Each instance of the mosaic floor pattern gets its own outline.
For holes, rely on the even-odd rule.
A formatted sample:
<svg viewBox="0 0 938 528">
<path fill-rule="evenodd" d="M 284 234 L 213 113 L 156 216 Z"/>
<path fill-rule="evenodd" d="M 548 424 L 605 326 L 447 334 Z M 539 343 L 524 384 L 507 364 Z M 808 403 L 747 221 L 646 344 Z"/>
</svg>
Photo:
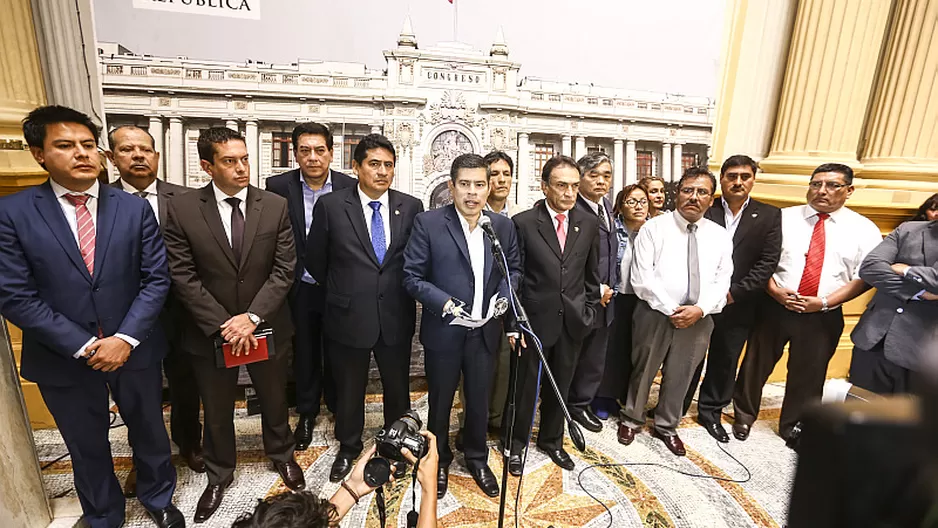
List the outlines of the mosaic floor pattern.
<svg viewBox="0 0 938 528">
<path fill-rule="evenodd" d="M 511 477 L 505 525 L 530 528 L 607 527 L 783 527 L 797 458 L 777 435 L 778 410 L 785 387 L 771 384 L 765 390 L 762 415 L 745 443 L 734 440 L 722 448 L 694 421 L 695 407 L 683 421 L 679 433 L 687 448 L 687 457 L 675 457 L 646 431 L 627 447 L 616 442 L 616 421 L 610 417 L 601 433 L 585 433 L 589 448 L 582 454 L 568 442 L 566 448 L 576 463 L 575 471 L 565 472 L 534 448 L 529 453 L 517 508 L 514 501 L 519 479 Z M 226 527 L 244 511 L 251 510 L 257 499 L 287 490 L 263 454 L 260 415 L 248 416 L 243 408 L 235 410 L 239 456 L 235 484 L 227 491 L 222 506 L 205 527 Z M 445 528 L 497 527 L 499 500 L 485 496 L 472 481 L 458 453 L 450 472 L 449 492 L 438 504 L 439 525 Z M 332 434 L 332 417 L 327 413 L 317 420 L 312 447 L 296 454 L 298 462 L 304 468 L 308 488 L 327 498 L 338 488 L 327 480 L 337 445 Z M 47 488 L 50 497 L 75 497 L 69 458 L 50 463 L 67 452 L 56 429 L 34 432 Z M 177 459 L 178 481 L 174 502 L 191 522 L 196 503 L 206 483 L 206 475 L 193 473 Z M 387 492 L 388 526 L 405 526 L 406 513 L 411 510 L 410 478 L 391 485 Z M 373 494 L 349 512 L 341 527 L 377 528 L 379 523 Z M 112 429 L 111 442 L 118 477 L 123 481 L 132 461 L 124 427 Z M 366 444 L 381 425 L 381 394 L 370 394 L 366 399 Z M 127 528 L 152 526 L 141 504 L 135 499 L 127 499 Z M 414 407 L 425 420 L 428 411 L 425 380 L 413 379 L 412 395 Z M 500 481 L 502 464 L 495 441 L 490 441 L 490 465 Z M 450 441 L 457 427 L 454 414 Z"/>
</svg>

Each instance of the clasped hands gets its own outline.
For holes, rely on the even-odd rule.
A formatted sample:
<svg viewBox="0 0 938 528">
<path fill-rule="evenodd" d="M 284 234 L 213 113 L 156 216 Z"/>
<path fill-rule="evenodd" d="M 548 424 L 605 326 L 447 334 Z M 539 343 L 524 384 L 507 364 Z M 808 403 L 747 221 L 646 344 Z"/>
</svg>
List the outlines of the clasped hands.
<svg viewBox="0 0 938 528">
<path fill-rule="evenodd" d="M 242 354 L 248 355 L 252 349 L 257 349 L 258 345 L 257 339 L 253 334 L 257 326 L 250 319 L 247 314 L 240 314 L 230 318 L 220 326 L 221 330 L 221 335 L 224 340 L 232 345 L 232 356 L 238 356 Z"/>
<path fill-rule="evenodd" d="M 100 370 L 104 372 L 111 372 L 119 368 L 127 361 L 132 350 L 132 346 L 127 341 L 115 336 L 104 337 L 96 340 L 86 348 L 83 356 L 87 361 L 88 366 L 96 370 Z"/>
<path fill-rule="evenodd" d="M 775 283 L 774 279 L 770 279 L 766 289 L 770 296 L 781 305 L 790 311 L 798 313 L 813 313 L 822 311 L 824 304 L 820 297 L 814 296 L 802 296 L 796 291 L 786 288 L 781 288 Z"/>
</svg>

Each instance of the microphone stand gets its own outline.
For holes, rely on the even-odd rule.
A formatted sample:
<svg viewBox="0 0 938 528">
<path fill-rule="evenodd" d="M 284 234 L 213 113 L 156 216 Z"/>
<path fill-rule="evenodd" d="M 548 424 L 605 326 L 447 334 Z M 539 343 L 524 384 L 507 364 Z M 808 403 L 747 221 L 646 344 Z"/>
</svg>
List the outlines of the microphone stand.
<svg viewBox="0 0 938 528">
<path fill-rule="evenodd" d="M 496 235 L 490 225 L 484 225 L 483 230 L 490 239 L 493 257 L 508 285 L 510 300 L 519 329 L 530 334 L 544 372 L 547 377 L 566 420 L 571 441 L 580 452 L 586 451 L 585 438 L 577 423 L 573 421 L 545 357 L 542 346 L 530 326 L 526 312 L 511 283 L 503 251 Z M 518 372 L 520 368 L 519 359 L 520 339 L 511 350 L 509 382 L 506 409 L 503 420 L 507 419 L 508 423 L 503 440 L 503 464 L 498 527 L 503 528 L 506 504 L 506 498 L 510 452 L 510 444 L 514 434 L 516 407 Z"/>
</svg>

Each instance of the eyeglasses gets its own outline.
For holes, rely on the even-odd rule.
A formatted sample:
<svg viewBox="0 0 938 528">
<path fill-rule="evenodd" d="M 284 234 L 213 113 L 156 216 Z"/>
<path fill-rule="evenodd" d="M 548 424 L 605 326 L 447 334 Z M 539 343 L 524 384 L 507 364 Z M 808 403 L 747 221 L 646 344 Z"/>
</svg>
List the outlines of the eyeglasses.
<svg viewBox="0 0 938 528">
<path fill-rule="evenodd" d="M 819 190 L 826 185 L 829 190 L 835 192 L 840 190 L 848 186 L 847 184 L 835 182 L 816 181 L 812 181 L 808 184 L 811 189 L 815 190 Z"/>
<path fill-rule="evenodd" d="M 687 196 L 691 196 L 695 194 L 695 192 L 698 197 L 705 198 L 711 195 L 711 191 L 703 188 L 684 187 L 680 189 L 680 194 Z"/>
<path fill-rule="evenodd" d="M 645 199 L 638 199 L 640 200 L 632 199 L 628 199 L 624 202 L 626 206 L 630 207 L 634 207 L 637 205 L 647 206 L 649 200 Z"/>
</svg>

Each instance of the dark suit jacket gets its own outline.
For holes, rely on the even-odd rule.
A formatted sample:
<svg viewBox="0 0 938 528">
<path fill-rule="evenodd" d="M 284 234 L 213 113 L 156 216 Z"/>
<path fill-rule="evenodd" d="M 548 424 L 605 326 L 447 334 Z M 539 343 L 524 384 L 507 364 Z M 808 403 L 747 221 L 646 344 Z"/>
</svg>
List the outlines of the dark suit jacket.
<svg viewBox="0 0 938 528">
<path fill-rule="evenodd" d="M 300 182 L 301 174 L 298 168 L 279 175 L 273 176 L 266 180 L 266 186 L 267 190 L 286 198 L 288 202 L 290 219 L 295 239 L 297 260 L 295 274 L 295 282 L 300 282 L 306 267 L 307 242 L 309 234 L 306 229 L 305 216 L 305 202 L 302 186 Z M 357 180 L 341 172 L 331 170 L 332 192 L 342 189 L 357 186 Z"/>
<path fill-rule="evenodd" d="M 539 201 L 533 208 L 516 215 L 512 219 L 517 226 L 523 274 L 520 294 L 533 328 L 545 348 L 554 345 L 564 327 L 573 339 L 584 339 L 592 327 L 600 297 L 598 265 L 599 253 L 598 218 L 574 207 L 569 213 L 569 227 L 564 251 L 561 252 L 552 220 L 543 201 Z"/>
<path fill-rule="evenodd" d="M 779 208 L 750 198 L 749 204 L 743 212 L 733 238 L 733 272 L 729 291 L 735 303 L 756 299 L 764 295 L 766 284 L 775 271 L 779 261 L 781 250 L 781 212 Z M 705 214 L 705 217 L 725 228 L 725 215 L 722 199 L 717 198 Z"/>
<path fill-rule="evenodd" d="M 615 227 L 614 218 L 611 214 L 612 206 L 607 197 L 602 198 L 606 216 L 606 227 L 599 221 L 599 247 L 598 270 L 600 283 L 605 284 L 614 290 L 618 282 L 619 272 L 619 266 L 617 265 L 618 241 Z M 614 296 L 604 308 L 600 302 L 596 303 L 597 315 L 594 322 L 594 328 L 611 325 L 614 318 Z M 578 195 L 576 207 L 588 214 L 593 215 L 593 210 L 582 195 Z"/>
<path fill-rule="evenodd" d="M 859 271 L 860 278 L 876 288 L 876 292 L 851 335 L 854 344 L 861 349 L 871 350 L 884 338 L 884 354 L 890 361 L 910 370 L 920 370 L 923 354 L 929 351 L 922 346 L 938 325 L 938 301 L 911 300 L 922 290 L 938 292 L 938 285 L 928 277 L 935 277 L 938 265 L 938 221 L 903 223 L 865 257 Z M 903 263 L 913 266 L 904 277 L 898 275 L 890 268 L 893 263 Z"/>
<path fill-rule="evenodd" d="M 385 344 L 392 345 L 408 342 L 413 337 L 416 315 L 415 303 L 404 288 L 403 253 L 417 214 L 423 211 L 423 204 L 416 198 L 394 190 L 388 190 L 389 216 L 391 239 L 383 263 L 379 265 L 373 249 L 358 191 L 358 185 L 327 194 L 317 201 L 307 249 L 306 262 L 311 275 L 326 287 L 326 305 L 323 324 L 325 335 L 347 347 L 368 349 L 373 348 L 381 335 Z"/>
<path fill-rule="evenodd" d="M 442 307 L 450 297 L 454 297 L 466 303 L 466 310 L 471 312 L 475 289 L 474 275 L 469 258 L 468 244 L 454 204 L 416 215 L 414 227 L 404 253 L 404 287 L 411 296 L 423 305 L 420 334 L 422 343 L 428 348 L 446 351 L 456 342 L 461 342 L 467 331 L 466 327 L 450 325 L 453 316 L 442 316 Z M 512 221 L 498 214 L 486 211 L 482 213 L 489 217 L 506 257 L 511 283 L 516 286 L 521 274 L 516 231 Z M 486 317 L 491 297 L 495 295 L 508 299 L 509 287 L 494 261 L 489 238 L 483 234 L 484 256 L 482 316 Z M 483 328 L 483 337 L 488 350 L 494 353 L 500 344 L 502 324 L 500 319 L 493 318 Z"/>
<path fill-rule="evenodd" d="M 78 246 L 49 181 L 43 184 L 0 199 L 0 313 L 23 331 L 21 372 L 23 377 L 40 384 L 67 386 L 105 376 L 72 356 L 100 330 L 105 337 L 120 333 L 141 341 L 121 369 L 143 369 L 159 364 L 166 351 L 165 336 L 156 322 L 170 286 L 164 246 L 152 209 L 144 201 L 107 186 L 100 186 L 97 210 L 94 276 L 89 274 L 80 254 Z"/>
<path fill-rule="evenodd" d="M 168 219 L 164 229 L 174 293 L 191 316 L 182 321 L 181 347 L 189 353 L 204 356 L 213 356 L 213 338 L 219 333 L 221 324 L 234 315 L 252 311 L 273 327 L 277 349 L 284 350 L 294 332 L 286 299 L 293 282 L 295 259 L 294 239 L 288 216 L 286 199 L 252 186 L 248 188 L 242 258 L 236 262 L 219 214 L 211 182 L 201 189 L 174 197 L 170 202 Z"/>
</svg>

